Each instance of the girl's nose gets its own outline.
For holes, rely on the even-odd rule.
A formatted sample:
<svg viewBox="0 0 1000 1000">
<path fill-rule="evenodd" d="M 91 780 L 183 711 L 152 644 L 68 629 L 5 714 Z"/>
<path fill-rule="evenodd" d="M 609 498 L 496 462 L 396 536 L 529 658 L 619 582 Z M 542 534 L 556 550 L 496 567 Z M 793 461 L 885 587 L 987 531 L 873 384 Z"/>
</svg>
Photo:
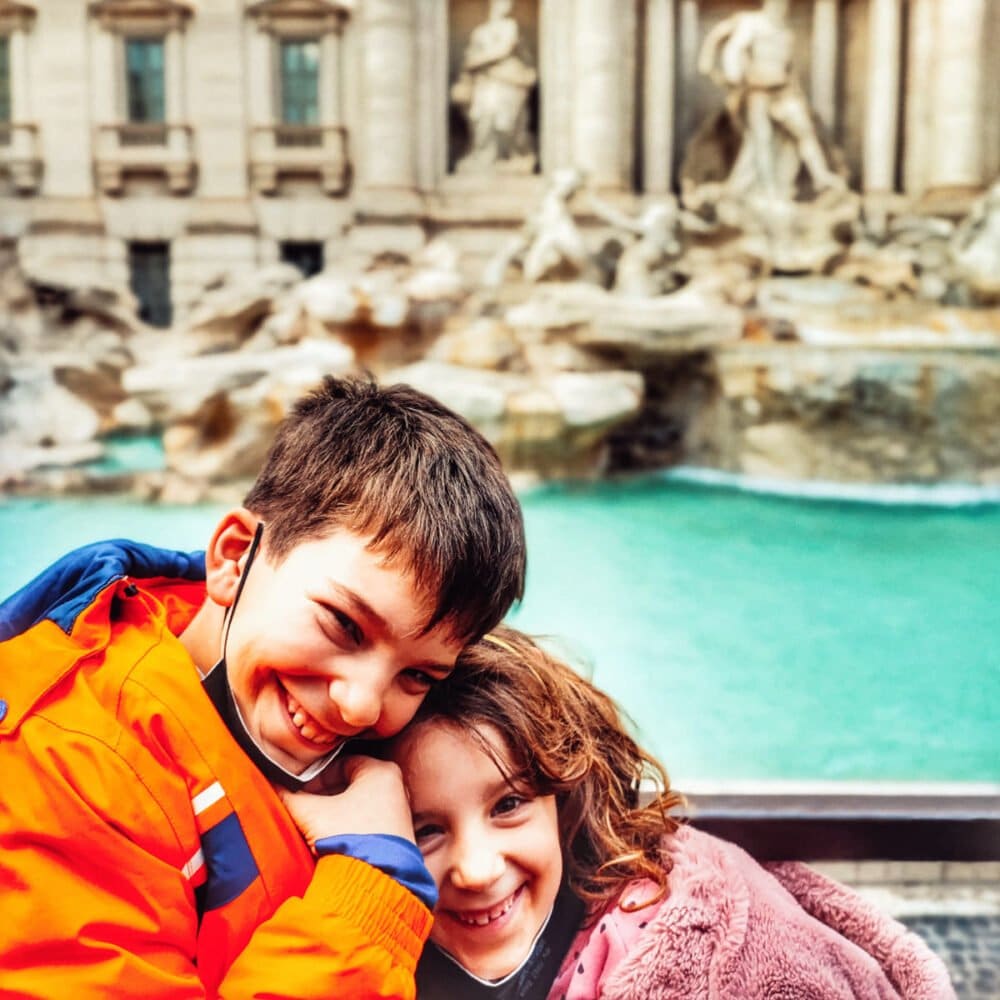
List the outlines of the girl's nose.
<svg viewBox="0 0 1000 1000">
<path fill-rule="evenodd" d="M 504 860 L 501 852 L 495 848 L 487 834 L 481 834 L 467 838 L 458 846 L 452 867 L 451 880 L 456 887 L 467 890 L 479 890 L 487 887 L 500 878 L 504 870 Z"/>
</svg>

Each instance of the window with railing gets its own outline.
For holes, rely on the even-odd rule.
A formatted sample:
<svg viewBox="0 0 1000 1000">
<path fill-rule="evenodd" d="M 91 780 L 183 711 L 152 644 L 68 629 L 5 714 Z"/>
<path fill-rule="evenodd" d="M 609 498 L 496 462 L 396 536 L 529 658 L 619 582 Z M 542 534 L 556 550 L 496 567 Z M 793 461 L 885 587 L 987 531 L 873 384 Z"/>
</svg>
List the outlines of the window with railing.
<svg viewBox="0 0 1000 1000">
<path fill-rule="evenodd" d="M 280 92 L 281 124 L 289 126 L 316 126 L 320 121 L 319 104 L 320 42 L 316 39 L 282 39 L 279 44 Z"/>
<path fill-rule="evenodd" d="M 133 38 L 125 38 L 125 57 L 127 118 L 130 123 L 147 125 L 162 125 L 165 121 L 165 40 L 161 38 Z"/>
</svg>

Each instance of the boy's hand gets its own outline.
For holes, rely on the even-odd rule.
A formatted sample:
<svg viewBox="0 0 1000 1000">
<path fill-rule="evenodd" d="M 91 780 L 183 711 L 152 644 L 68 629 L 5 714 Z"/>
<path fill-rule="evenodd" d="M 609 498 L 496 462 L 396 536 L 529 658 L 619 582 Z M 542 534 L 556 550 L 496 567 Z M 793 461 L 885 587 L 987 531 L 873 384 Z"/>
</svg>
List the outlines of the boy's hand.
<svg viewBox="0 0 1000 1000">
<path fill-rule="evenodd" d="M 286 808 L 311 847 L 321 838 L 343 834 L 391 834 L 415 842 L 409 805 L 400 770 L 394 763 L 363 756 L 353 756 L 344 759 L 339 770 L 339 790 L 326 795 L 307 792 L 291 792 L 279 787 L 275 788 Z"/>
</svg>

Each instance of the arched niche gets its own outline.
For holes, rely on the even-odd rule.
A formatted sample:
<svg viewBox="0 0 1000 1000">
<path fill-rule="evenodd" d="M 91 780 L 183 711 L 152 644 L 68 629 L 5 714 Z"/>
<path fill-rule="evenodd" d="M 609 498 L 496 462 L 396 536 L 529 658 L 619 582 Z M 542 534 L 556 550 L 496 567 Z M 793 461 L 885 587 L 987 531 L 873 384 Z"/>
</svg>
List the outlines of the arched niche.
<svg viewBox="0 0 1000 1000">
<path fill-rule="evenodd" d="M 447 65 L 448 99 L 446 139 L 447 143 L 446 160 L 448 173 L 452 175 L 470 148 L 472 140 L 467 117 L 452 98 L 452 88 L 460 77 L 467 48 L 474 32 L 488 21 L 491 5 L 490 0 L 447 0 Z M 541 169 L 541 143 L 540 96 L 542 83 L 540 70 L 539 5 L 537 0 L 512 0 L 511 15 L 518 25 L 520 37 L 519 49 L 525 62 L 535 70 L 537 77 L 527 96 L 525 111 L 527 131 L 533 155 L 530 166 L 522 159 L 515 165 L 498 161 L 495 170 L 484 169 L 480 172 L 488 177 L 491 173 L 538 173 Z"/>
</svg>

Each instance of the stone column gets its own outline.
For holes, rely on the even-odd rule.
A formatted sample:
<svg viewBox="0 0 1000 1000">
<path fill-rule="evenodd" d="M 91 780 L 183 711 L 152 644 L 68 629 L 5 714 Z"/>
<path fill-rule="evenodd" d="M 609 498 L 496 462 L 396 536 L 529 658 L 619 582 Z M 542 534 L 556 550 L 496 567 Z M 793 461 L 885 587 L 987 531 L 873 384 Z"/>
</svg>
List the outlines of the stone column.
<svg viewBox="0 0 1000 1000">
<path fill-rule="evenodd" d="M 541 171 L 546 174 L 571 165 L 573 161 L 572 127 L 574 102 L 573 71 L 573 50 L 566 40 L 572 36 L 574 21 L 573 0 L 541 0 L 539 12 L 539 49 L 540 125 L 539 150 Z"/>
<path fill-rule="evenodd" d="M 396 189 L 402 191 L 413 191 L 416 183 L 416 168 L 414 127 L 415 119 L 414 14 L 411 0 L 366 0 L 363 9 L 364 26 L 363 47 L 364 109 L 361 143 L 363 186 L 368 189 Z"/>
<path fill-rule="evenodd" d="M 92 107 L 95 123 L 100 125 L 118 122 L 124 118 L 124 95 L 119 102 L 118 90 L 116 78 L 120 63 L 118 51 L 121 45 L 121 38 L 96 23 L 92 23 L 90 30 L 91 34 L 92 74 Z"/>
<path fill-rule="evenodd" d="M 14 124 L 31 121 L 31 107 L 29 90 L 30 80 L 27 48 L 28 38 L 24 28 L 18 28 L 9 36 L 10 82 L 11 117 Z"/>
<path fill-rule="evenodd" d="M 339 30 L 326 32 L 320 39 L 320 124 L 325 125 L 341 125 L 343 120 L 343 113 L 341 89 L 340 56 L 341 35 Z"/>
<path fill-rule="evenodd" d="M 626 113 L 633 87 L 628 69 L 632 62 L 628 49 L 634 38 L 634 5 L 632 0 L 576 0 L 574 33 L 575 87 L 573 118 L 575 164 L 585 173 L 590 183 L 599 188 L 624 188 L 631 172 L 632 130 L 631 115 Z"/>
<path fill-rule="evenodd" d="M 674 148 L 675 57 L 676 41 L 675 28 L 676 6 L 675 0 L 646 0 L 645 51 L 643 55 L 643 188 L 647 193 L 666 194 L 672 187 Z"/>
<path fill-rule="evenodd" d="M 184 65 L 183 34 L 175 28 L 167 33 L 164 46 L 165 119 L 168 123 L 182 123 L 188 116 L 184 97 Z"/>
<path fill-rule="evenodd" d="M 274 45 L 273 36 L 259 27 L 255 22 L 248 25 L 248 77 L 249 119 L 252 125 L 270 125 L 276 120 L 275 105 Z"/>
<path fill-rule="evenodd" d="M 683 143 L 689 141 L 697 125 L 694 95 L 697 89 L 698 79 L 697 63 L 700 44 L 699 36 L 700 24 L 698 0 L 680 0 L 678 15 L 678 61 L 680 72 L 681 108 L 679 130 Z"/>
<path fill-rule="evenodd" d="M 828 133 L 832 133 L 836 123 L 836 102 L 839 13 L 839 0 L 814 0 L 811 47 L 811 102 Z"/>
<path fill-rule="evenodd" d="M 932 144 L 927 182 L 930 189 L 979 188 L 983 185 L 984 154 L 982 105 L 984 94 L 984 43 L 988 0 L 949 0 L 949 4 L 936 6 L 935 57 L 936 62 L 931 102 Z"/>
<path fill-rule="evenodd" d="M 416 131 L 417 159 L 417 172 L 420 188 L 425 191 L 435 190 L 447 172 L 447 159 L 449 95 L 447 74 L 448 60 L 448 0 L 420 0 L 416 6 L 416 100 L 419 125 Z"/>
<path fill-rule="evenodd" d="M 909 26 L 905 92 L 905 132 L 903 174 L 904 190 L 909 194 L 919 195 L 926 188 L 931 150 L 930 133 L 931 104 L 929 91 L 934 72 L 935 26 L 934 7 L 938 0 L 910 0 L 908 15 Z"/>
<path fill-rule="evenodd" d="M 866 192 L 891 192 L 895 186 L 895 172 L 898 148 L 898 124 L 901 47 L 901 0 L 871 0 L 869 11 L 867 98 L 864 131 L 863 160 L 863 187 Z"/>
</svg>

